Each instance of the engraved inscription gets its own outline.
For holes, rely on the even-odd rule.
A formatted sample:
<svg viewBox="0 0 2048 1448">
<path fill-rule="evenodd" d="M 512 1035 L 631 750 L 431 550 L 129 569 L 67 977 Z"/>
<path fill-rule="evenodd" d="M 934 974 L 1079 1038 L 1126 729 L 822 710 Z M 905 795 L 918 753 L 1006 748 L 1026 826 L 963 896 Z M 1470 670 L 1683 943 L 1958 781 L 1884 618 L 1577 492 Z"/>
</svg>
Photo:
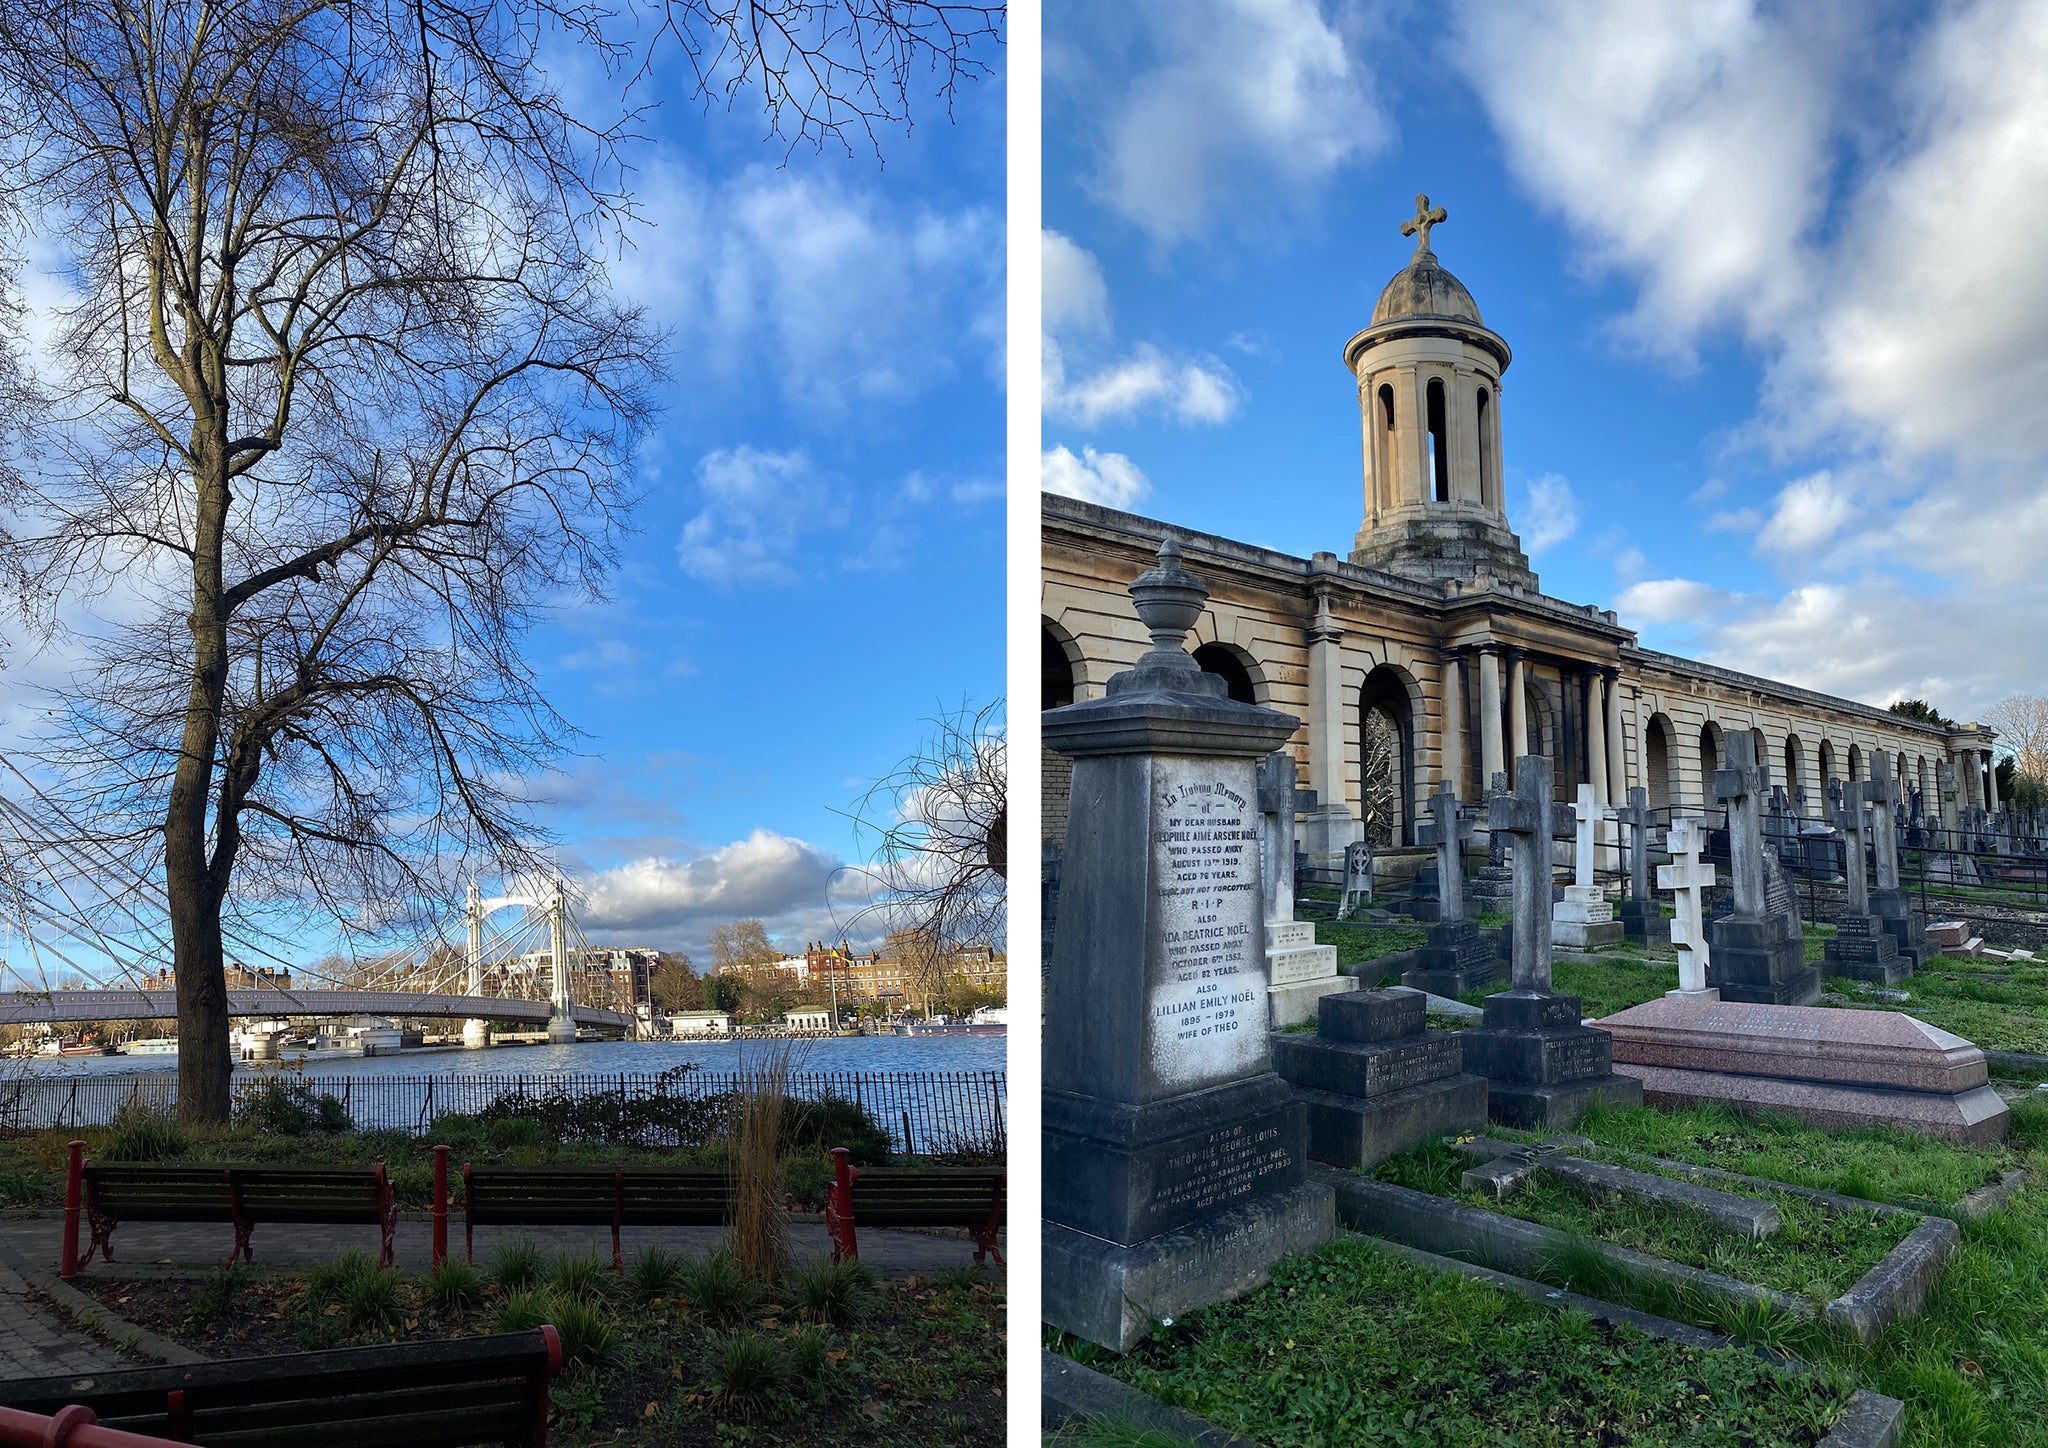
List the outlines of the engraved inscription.
<svg viewBox="0 0 2048 1448">
<path fill-rule="evenodd" d="M 1159 1162 L 1153 1202 L 1155 1209 L 1177 1220 L 1223 1207 L 1256 1194 L 1269 1177 L 1289 1171 L 1293 1160 L 1279 1127 L 1256 1120 L 1219 1129 Z"/>
<path fill-rule="evenodd" d="M 1150 1059 L 1159 1084 L 1177 1090 L 1230 1078 L 1260 1067 L 1266 1059 L 1267 978 L 1258 866 L 1258 832 L 1249 767 L 1234 770 L 1225 763 L 1169 759 L 1156 764 L 1152 805 L 1152 870 L 1156 900 L 1149 992 Z"/>
</svg>

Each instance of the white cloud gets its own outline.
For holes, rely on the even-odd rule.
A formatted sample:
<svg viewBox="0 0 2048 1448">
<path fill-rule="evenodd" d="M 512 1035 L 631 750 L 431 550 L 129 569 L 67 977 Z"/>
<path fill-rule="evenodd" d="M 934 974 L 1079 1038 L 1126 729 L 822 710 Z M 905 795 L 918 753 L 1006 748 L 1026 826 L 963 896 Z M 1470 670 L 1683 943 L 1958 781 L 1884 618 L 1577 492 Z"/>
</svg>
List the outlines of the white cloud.
<svg viewBox="0 0 2048 1448">
<path fill-rule="evenodd" d="M 1041 257 L 1042 287 L 1042 325 L 1047 332 L 1074 331 L 1107 332 L 1110 323 L 1108 290 L 1099 264 L 1094 255 L 1061 233 L 1047 229 L 1042 234 Z"/>
<path fill-rule="evenodd" d="M 1615 598 L 1614 607 L 1626 626 L 1637 627 L 1682 621 L 1704 621 L 1724 611 L 1730 600 L 1730 595 L 1710 585 L 1692 580 L 1674 578 L 1640 581 L 1626 588 Z"/>
<path fill-rule="evenodd" d="M 1146 414 L 1163 414 L 1183 423 L 1215 425 L 1228 421 L 1241 403 L 1240 389 L 1229 369 L 1211 358 L 1173 358 L 1151 343 L 1141 343 L 1127 354 L 1072 382 L 1067 380 L 1064 354 L 1050 337 L 1044 343 L 1042 405 L 1047 416 L 1093 428 L 1107 421 L 1122 421 Z"/>
<path fill-rule="evenodd" d="M 1763 525 L 1762 515 L 1754 508 L 1745 507 L 1737 509 L 1718 511 L 1708 517 L 1704 525 L 1707 530 L 1747 534 L 1755 534 Z"/>
<path fill-rule="evenodd" d="M 696 467 L 703 508 L 686 523 L 676 549 L 683 571 L 720 588 L 749 583 L 793 582 L 801 573 L 791 562 L 803 530 L 843 526 L 846 512 L 802 451 L 775 452 L 744 446 L 707 453 Z"/>
<path fill-rule="evenodd" d="M 1516 514 L 1525 546 L 1532 553 L 1542 552 L 1570 538 L 1576 531 L 1580 522 L 1577 499 L 1567 479 L 1557 474 L 1545 474 L 1528 483 L 1526 500 Z"/>
<path fill-rule="evenodd" d="M 1758 536 L 1759 545 L 1770 552 L 1807 557 L 1823 549 L 1854 516 L 1850 498 L 1828 472 L 1824 471 L 1788 483 L 1779 491 L 1773 511 Z"/>
<path fill-rule="evenodd" d="M 1147 0 L 1135 13 L 1148 54 L 1133 62 L 1115 102 L 1101 109 L 1097 163 L 1088 184 L 1101 200 L 1159 244 L 1199 237 L 1217 219 L 1268 218 L 1275 209 L 1295 210 L 1346 165 L 1365 159 L 1384 147 L 1391 128 L 1374 100 L 1370 78 L 1315 0 Z"/>
<path fill-rule="evenodd" d="M 761 918 L 771 933 L 787 940 L 831 934 L 834 878 L 842 863 L 823 847 L 760 828 L 750 836 L 694 858 L 650 856 L 594 873 L 583 882 L 586 897 L 578 914 L 587 932 L 604 939 L 700 948 L 713 925 L 734 919 Z"/>
<path fill-rule="evenodd" d="M 673 329 L 677 367 L 741 382 L 769 375 L 808 408 L 850 405 L 861 400 L 905 400 L 966 362 L 1001 376 L 1004 240 L 1000 217 L 980 207 L 946 213 L 899 200 L 896 188 L 849 186 L 831 174 L 754 168 L 711 182 L 680 163 L 662 161 L 638 177 L 638 201 L 654 225 L 613 268 L 621 294 L 644 303 L 655 321 Z"/>
<path fill-rule="evenodd" d="M 1115 452 L 1099 453 L 1094 447 L 1084 447 L 1079 458 L 1063 444 L 1042 454 L 1041 489 L 1126 511 L 1149 495 L 1150 487 L 1144 473 L 1127 457 Z"/>
</svg>

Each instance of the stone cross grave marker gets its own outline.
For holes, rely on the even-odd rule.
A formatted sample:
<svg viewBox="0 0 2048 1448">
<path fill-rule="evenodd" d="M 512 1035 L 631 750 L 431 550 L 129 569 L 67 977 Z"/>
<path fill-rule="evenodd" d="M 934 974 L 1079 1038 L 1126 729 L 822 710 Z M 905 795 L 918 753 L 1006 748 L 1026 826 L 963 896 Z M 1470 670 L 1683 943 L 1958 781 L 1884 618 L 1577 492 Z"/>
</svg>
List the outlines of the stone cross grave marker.
<svg viewBox="0 0 2048 1448">
<path fill-rule="evenodd" d="M 1495 837 L 1489 830 L 1489 868 L 1504 868 L 1507 860 L 1507 845 L 1504 837 Z M 1487 795 L 1489 801 L 1495 796 L 1511 793 L 1507 772 L 1497 770 L 1490 777 Z"/>
<path fill-rule="evenodd" d="M 1344 887 L 1339 912 L 1340 918 L 1347 918 L 1352 911 L 1354 898 L 1370 904 L 1374 894 L 1374 856 L 1370 840 L 1358 839 L 1346 845 L 1344 853 Z"/>
<path fill-rule="evenodd" d="M 1689 817 L 1674 821 L 1667 836 L 1667 848 L 1674 862 L 1658 867 L 1658 886 L 1673 891 L 1676 910 L 1669 935 L 1678 952 L 1680 989 L 1666 994 L 1685 998 L 1718 998 L 1719 992 L 1706 986 L 1706 974 L 1710 952 L 1702 920 L 1705 894 L 1715 886 L 1716 871 L 1711 861 L 1701 858 L 1706 842 L 1700 822 Z"/>
<path fill-rule="evenodd" d="M 1627 805 L 1613 810 L 1613 816 L 1619 824 L 1627 826 L 1630 831 L 1629 862 L 1630 899 L 1643 900 L 1648 898 L 1648 837 L 1652 819 L 1646 788 L 1638 786 L 1629 788 Z"/>
<path fill-rule="evenodd" d="M 1726 742 L 1728 767 L 1714 771 L 1711 782 L 1716 797 L 1727 805 L 1734 911 L 1738 917 L 1759 918 L 1767 912 L 1759 810 L 1760 800 L 1768 781 L 1767 772 L 1757 765 L 1753 735 L 1746 730 L 1728 733 Z M 1839 781 L 1830 781 L 1831 797 L 1839 799 Z"/>
<path fill-rule="evenodd" d="M 1472 814 L 1461 807 L 1452 780 L 1443 779 L 1429 798 L 1430 819 L 1423 822 L 1419 832 L 1421 843 L 1435 847 L 1438 871 L 1440 899 L 1439 921 L 1446 923 L 1464 919 L 1464 878 L 1462 860 L 1463 848 L 1470 838 L 1475 822 Z"/>
<path fill-rule="evenodd" d="M 1597 803 L 1593 788 L 1589 783 L 1578 786 L 1574 816 L 1574 884 L 1582 888 L 1594 885 L 1596 831 L 1598 822 L 1614 817 L 1612 811 L 1601 808 Z"/>
<path fill-rule="evenodd" d="M 1281 748 L 1260 761 L 1256 775 L 1265 917 L 1268 922 L 1285 922 L 1294 920 L 1293 848 L 1297 774 L 1296 764 L 1291 752 Z"/>
<path fill-rule="evenodd" d="M 1558 807 L 1553 804 L 1550 760 L 1543 756 L 1524 756 L 1515 760 L 1515 792 L 1497 795 L 1489 801 L 1489 828 L 1508 835 L 1513 881 L 1511 980 L 1515 992 L 1552 992 L 1551 878 L 1550 850 Z M 1566 805 L 1561 811 L 1568 819 L 1574 811 Z"/>
<path fill-rule="evenodd" d="M 1943 762 L 1937 765 L 1936 773 L 1940 802 L 1940 828 L 1952 834 L 1959 828 L 1955 771 L 1950 764 Z M 1947 842 L 1952 849 L 1953 842 Z"/>
<path fill-rule="evenodd" d="M 1848 914 L 1855 916 L 1869 915 L 1869 897 L 1865 866 L 1865 837 L 1869 805 L 1868 784 L 1852 783 L 1844 790 L 1844 803 L 1835 820 L 1837 827 L 1842 830 L 1846 847 L 1845 874 L 1848 890 Z"/>
<path fill-rule="evenodd" d="M 1881 752 L 1873 756 L 1871 781 L 1867 787 L 1880 810 L 1880 817 L 1876 822 L 1874 848 L 1877 888 L 1881 890 L 1899 889 L 1899 861 L 1896 817 L 1899 805 L 1898 781 L 1892 775 L 1890 757 Z"/>
</svg>

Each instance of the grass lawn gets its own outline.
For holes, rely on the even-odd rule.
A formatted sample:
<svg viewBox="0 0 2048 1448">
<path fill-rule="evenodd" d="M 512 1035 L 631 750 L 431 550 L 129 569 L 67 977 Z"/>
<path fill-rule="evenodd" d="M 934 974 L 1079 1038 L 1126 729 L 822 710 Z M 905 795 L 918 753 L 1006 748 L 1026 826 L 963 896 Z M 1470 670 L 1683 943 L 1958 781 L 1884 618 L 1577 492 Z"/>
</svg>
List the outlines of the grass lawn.
<svg viewBox="0 0 2048 1448">
<path fill-rule="evenodd" d="M 1679 979 L 1675 961 L 1656 960 L 1640 953 L 1614 953 L 1596 963 L 1588 960 L 1558 960 L 1553 963 L 1553 985 L 1558 991 L 1580 996 L 1583 1015 L 1598 1019 L 1662 995 L 1678 987 Z"/>
<path fill-rule="evenodd" d="M 1814 1325 L 1759 1323 L 1755 1334 L 1806 1359 L 1838 1367 L 1864 1385 L 1908 1403 L 1908 1448 L 2038 1448 L 2048 1441 L 2048 1175 L 2048 1103 L 2018 1102 L 2006 1148 L 1995 1151 L 1883 1130 L 1833 1134 L 1778 1118 L 1746 1118 L 1712 1107 L 1673 1113 L 1646 1109 L 1591 1112 L 1577 1130 L 1602 1144 L 1880 1200 L 1949 1202 L 2015 1164 L 2029 1167 L 2034 1181 L 2004 1212 L 1963 1228 L 1963 1239 L 1917 1319 L 1894 1326 L 1871 1348 L 1835 1339 Z M 1672 1296 L 1566 1273 L 1558 1284 L 1726 1329 Z"/>
<path fill-rule="evenodd" d="M 1696 1350 L 1595 1323 L 1582 1314 L 1540 1306 L 1486 1284 L 1413 1266 L 1356 1240 L 1279 1263 L 1271 1285 L 1236 1302 L 1198 1311 L 1122 1358 L 1058 1337 L 1053 1345 L 1077 1359 L 1271 1448 L 1345 1448 L 1354 1444 L 1500 1445 L 1809 1445 L 1818 1441 L 1849 1393 L 1847 1382 L 1782 1374 L 1745 1349 Z"/>
<path fill-rule="evenodd" d="M 643 1252 L 619 1278 L 599 1257 L 545 1256 L 526 1244 L 512 1244 L 473 1270 L 456 1259 L 435 1279 L 382 1270 L 360 1252 L 299 1275 L 261 1276 L 251 1268 L 219 1270 L 202 1278 L 124 1277 L 114 1269 L 87 1274 L 77 1283 L 123 1317 L 211 1355 L 280 1353 L 344 1344 L 432 1339 L 554 1324 L 569 1363 L 554 1386 L 550 1442 L 574 1448 L 590 1445 L 849 1444 L 893 1448 L 1003 1444 L 1005 1303 L 1000 1278 L 971 1268 L 896 1282 L 877 1281 L 856 1264 L 803 1268 L 766 1289 L 747 1284 L 723 1257 L 686 1261 L 671 1253 Z"/>
<path fill-rule="evenodd" d="M 1388 926 L 1321 921 L 1316 924 L 1316 940 L 1319 945 L 1331 945 L 1337 948 L 1340 969 L 1419 947 L 1427 943 L 1427 926 Z"/>
<path fill-rule="evenodd" d="M 2048 1055 L 2048 965 L 1937 956 L 1902 985 L 1913 998 L 1898 1005 L 1869 1004 L 1869 1008 L 1899 1010 L 1969 1040 L 1986 1049 Z M 1851 993 L 1854 987 L 1831 982 L 1831 987 Z M 1989 974 L 2007 976 L 2004 980 L 1986 979 Z"/>
<path fill-rule="evenodd" d="M 1370 1174 L 1379 1179 L 1684 1264 L 1824 1302 L 1844 1293 L 1917 1225 L 1917 1220 L 1895 1214 L 1833 1211 L 1805 1199 L 1784 1194 L 1748 1193 L 1778 1204 L 1783 1220 L 1781 1230 L 1763 1241 L 1745 1241 L 1712 1228 L 1704 1218 L 1683 1209 L 1626 1198 L 1590 1202 L 1564 1182 L 1538 1173 L 1502 1203 L 1487 1193 L 1462 1190 L 1458 1176 L 1474 1163 L 1439 1142 L 1382 1163 Z"/>
</svg>

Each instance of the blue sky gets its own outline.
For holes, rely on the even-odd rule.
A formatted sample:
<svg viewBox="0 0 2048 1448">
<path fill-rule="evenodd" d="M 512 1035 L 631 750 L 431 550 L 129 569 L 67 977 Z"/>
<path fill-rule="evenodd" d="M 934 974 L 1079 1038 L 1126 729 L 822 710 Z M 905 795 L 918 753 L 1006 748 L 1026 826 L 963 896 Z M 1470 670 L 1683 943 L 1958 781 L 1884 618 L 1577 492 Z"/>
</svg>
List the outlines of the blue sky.
<svg viewBox="0 0 2048 1448">
<path fill-rule="evenodd" d="M 1397 229 L 1421 191 L 1450 212 L 1432 245 L 1514 351 L 1501 407 L 1510 517 L 1550 594 L 1618 609 L 1645 643 L 1878 703 L 1914 694 L 1967 718 L 2014 692 L 2039 692 L 2048 653 L 2048 500 L 2040 486 L 2048 440 L 2048 140 L 2048 9 L 2017 3 L 1795 7 L 1587 0 L 1543 6 L 1355 6 L 1336 0 L 1147 0 L 1118 11 L 1052 0 L 1045 20 L 1045 486 L 1291 552 L 1348 551 L 1362 512 L 1356 395 L 1340 351 L 1414 247 Z"/>
<path fill-rule="evenodd" d="M 990 51 L 997 75 L 964 86 L 952 121 L 927 104 L 912 131 L 881 134 L 882 163 L 868 150 L 785 153 L 744 105 L 706 117 L 687 101 L 664 105 L 639 156 L 638 195 L 652 227 L 617 270 L 618 286 L 674 334 L 667 416 L 643 450 L 643 502 L 608 604 L 570 610 L 532 636 L 531 651 L 551 698 L 588 737 L 552 792 L 563 859 L 587 888 L 584 918 L 592 940 L 700 949 L 719 921 L 756 915 L 794 949 L 852 913 L 846 898 L 828 905 L 828 879 L 862 848 L 842 811 L 920 742 L 930 715 L 1003 690 L 1003 55 Z"/>
</svg>

